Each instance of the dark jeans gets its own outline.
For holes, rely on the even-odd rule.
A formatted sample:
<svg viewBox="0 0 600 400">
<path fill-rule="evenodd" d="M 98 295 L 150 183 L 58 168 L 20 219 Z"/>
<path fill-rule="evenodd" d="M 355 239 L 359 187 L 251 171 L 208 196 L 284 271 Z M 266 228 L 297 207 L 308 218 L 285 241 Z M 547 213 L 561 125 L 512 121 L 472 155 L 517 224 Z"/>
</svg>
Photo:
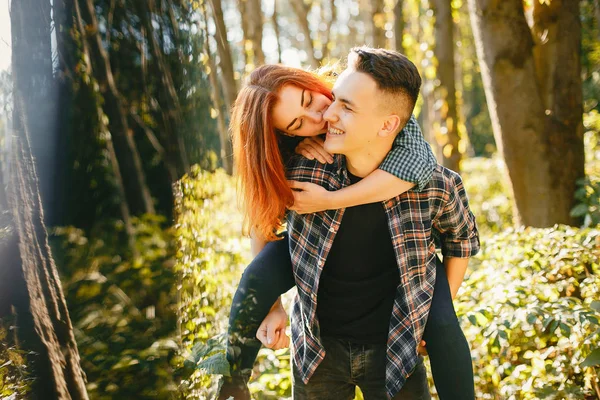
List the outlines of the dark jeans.
<svg viewBox="0 0 600 400">
<path fill-rule="evenodd" d="M 233 300 L 230 316 L 227 358 L 230 363 L 232 377 L 224 378 L 218 399 L 226 399 L 231 395 L 237 400 L 250 398 L 246 385 L 261 343 L 254 337 L 259 326 L 280 294 L 285 293 L 295 285 L 290 259 L 288 239 L 285 235 L 283 240 L 268 243 L 260 253 L 245 270 Z M 460 326 L 454 310 L 444 266 L 439 259 L 437 265 L 437 277 L 429 315 L 423 338 L 426 342 L 436 388 L 441 400 L 471 400 L 475 399 L 472 364 L 469 347 Z"/>
<path fill-rule="evenodd" d="M 295 365 L 292 366 L 293 374 L 293 400 L 352 400 L 355 396 L 355 387 L 358 386 L 362 392 L 365 400 L 388 400 L 385 387 L 387 345 L 373 345 L 354 344 L 348 341 L 327 337 L 322 337 L 322 342 L 326 351 L 326 356 L 319 365 L 307 384 L 303 383 L 297 372 Z M 428 386 L 426 372 L 422 358 L 419 358 L 417 365 L 398 394 L 392 399 L 397 400 L 427 400 L 431 399 Z"/>
</svg>

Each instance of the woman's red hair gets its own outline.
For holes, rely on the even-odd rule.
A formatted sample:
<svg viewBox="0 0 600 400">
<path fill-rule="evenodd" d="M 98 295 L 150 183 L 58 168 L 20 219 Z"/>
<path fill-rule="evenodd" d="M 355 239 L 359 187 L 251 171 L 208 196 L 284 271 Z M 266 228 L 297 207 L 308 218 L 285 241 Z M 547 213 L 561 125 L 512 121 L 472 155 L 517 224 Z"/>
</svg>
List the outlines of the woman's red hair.
<svg viewBox="0 0 600 400">
<path fill-rule="evenodd" d="M 285 210 L 293 204 L 293 194 L 287 182 L 278 138 L 279 132 L 273 127 L 272 111 L 279 98 L 279 90 L 286 85 L 294 85 L 303 89 L 319 92 L 331 99 L 330 87 L 325 80 L 310 72 L 281 65 L 265 65 L 257 68 L 251 73 L 245 86 L 238 95 L 232 111 L 230 130 L 232 136 L 234 157 L 238 178 L 238 194 L 244 213 L 244 230 L 247 234 L 251 228 L 267 241 L 277 240 L 276 232 L 280 229 Z"/>
</svg>

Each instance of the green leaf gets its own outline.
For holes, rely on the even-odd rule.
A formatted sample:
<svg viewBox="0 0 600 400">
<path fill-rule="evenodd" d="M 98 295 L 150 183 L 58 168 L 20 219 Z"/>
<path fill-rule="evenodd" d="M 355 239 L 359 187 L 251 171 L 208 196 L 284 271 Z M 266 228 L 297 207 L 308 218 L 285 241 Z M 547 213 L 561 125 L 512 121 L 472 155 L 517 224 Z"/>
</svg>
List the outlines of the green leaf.
<svg viewBox="0 0 600 400">
<path fill-rule="evenodd" d="M 583 203 L 577 205 L 571 210 L 570 215 L 572 217 L 580 217 L 586 215 L 588 212 L 588 205 Z"/>
<path fill-rule="evenodd" d="M 581 367 L 591 367 L 600 365 L 600 348 L 597 348 L 590 353 L 583 362 L 582 361 Z"/>
<path fill-rule="evenodd" d="M 226 358 L 225 353 L 217 353 L 203 360 L 197 364 L 197 368 L 205 370 L 207 374 L 215 374 L 229 376 L 230 374 L 229 368 L 229 364 Z"/>
</svg>

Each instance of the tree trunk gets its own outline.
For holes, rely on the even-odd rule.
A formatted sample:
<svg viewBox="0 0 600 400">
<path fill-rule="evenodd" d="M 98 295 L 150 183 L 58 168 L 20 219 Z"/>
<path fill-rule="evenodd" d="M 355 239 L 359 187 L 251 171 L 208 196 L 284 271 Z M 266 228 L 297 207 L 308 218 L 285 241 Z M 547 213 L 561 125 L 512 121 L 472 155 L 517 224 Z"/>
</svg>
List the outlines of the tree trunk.
<svg viewBox="0 0 600 400">
<path fill-rule="evenodd" d="M 386 32 L 385 28 L 386 20 L 386 15 L 384 9 L 384 0 L 371 0 L 371 13 L 372 35 L 373 47 L 378 48 L 386 48 Z"/>
<path fill-rule="evenodd" d="M 26 291 L 27 307 L 19 307 L 18 312 L 22 336 L 31 339 L 23 342 L 24 346 L 32 345 L 35 352 L 33 366 L 38 377 L 34 385 L 35 395 L 41 399 L 88 399 L 85 383 L 85 375 L 80 366 L 80 359 L 69 314 L 56 267 L 53 260 L 44 223 L 44 214 L 38 186 L 38 180 L 29 142 L 29 122 L 38 111 L 34 108 L 37 102 L 28 103 L 32 96 L 21 96 L 32 88 L 31 77 L 21 63 L 34 60 L 27 60 L 24 56 L 29 48 L 27 37 L 20 34 L 25 27 L 21 23 L 24 10 L 18 6 L 23 3 L 14 2 L 12 12 L 13 35 L 14 111 L 14 131 L 15 135 L 13 143 L 9 200 L 20 258 L 20 262 L 13 261 L 11 266 L 22 270 L 16 275 L 24 277 L 22 282 L 15 282 L 15 286 L 19 286 L 23 281 L 22 289 Z"/>
<path fill-rule="evenodd" d="M 208 66 L 210 70 L 209 75 L 210 83 L 213 89 L 211 92 L 211 101 L 212 99 L 214 109 L 217 110 L 217 123 L 221 148 L 220 154 L 223 166 L 228 174 L 233 174 L 233 151 L 231 145 L 231 141 L 229 137 L 223 111 L 223 106 L 221 100 L 221 93 L 217 77 L 217 73 L 212 56 L 212 49 L 211 51 L 208 29 L 208 18 L 205 5 L 201 5 L 204 23 L 201 29 L 204 33 L 205 41 L 205 54 L 209 63 Z"/>
<path fill-rule="evenodd" d="M 160 77 L 160 90 L 163 94 L 162 98 L 164 99 L 161 109 L 165 125 L 165 131 L 162 136 L 164 139 L 164 146 L 165 151 L 163 160 L 168 169 L 175 169 L 177 177 L 171 182 L 174 183 L 180 176 L 189 171 L 189 163 L 187 159 L 186 151 L 180 138 L 179 131 L 182 120 L 180 103 L 170 70 L 165 60 L 163 49 L 156 38 L 155 30 L 152 21 L 152 17 L 155 12 L 155 0 L 149 0 L 142 2 L 138 2 L 138 13 L 145 31 L 147 32 L 147 38 L 154 60 L 153 65 L 157 67 L 157 72 Z"/>
<path fill-rule="evenodd" d="M 397 0 L 394 9 L 394 36 L 395 50 L 404 54 L 406 50 L 404 49 L 403 42 L 403 35 L 405 27 L 405 23 L 403 9 L 404 0 Z"/>
<path fill-rule="evenodd" d="M 21 76 L 26 77 L 20 84 L 23 90 L 22 95 L 26 104 L 36 111 L 29 122 L 33 157 L 40 173 L 40 190 L 43 202 L 47 212 L 46 216 L 47 222 L 52 222 L 55 208 L 54 189 L 55 185 L 54 166 L 56 147 L 56 115 L 55 111 L 56 95 L 52 66 L 51 41 L 51 7 L 50 0 L 24 0 L 12 3 L 16 10 L 11 12 L 12 24 L 12 37 L 16 36 L 25 43 L 26 47 L 14 48 L 13 56 L 20 70 Z"/>
<path fill-rule="evenodd" d="M 435 47 L 434 51 L 437 62 L 437 73 L 440 83 L 436 88 L 436 99 L 439 128 L 440 134 L 436 136 L 442 139 L 441 145 L 443 157 L 442 162 L 444 166 L 456 172 L 460 172 L 461 153 L 459 147 L 458 117 L 456 99 L 454 42 L 454 25 L 452 17 L 452 11 L 451 0 L 433 0 L 433 4 L 435 19 Z"/>
<path fill-rule="evenodd" d="M 319 65 L 318 59 L 315 56 L 314 45 L 311 36 L 311 32 L 308 20 L 308 15 L 312 6 L 312 1 L 310 5 L 305 3 L 304 0 L 291 0 L 291 4 L 294 12 L 297 16 L 301 31 L 304 37 L 304 41 L 308 59 L 307 61 L 311 68 L 317 68 Z"/>
<path fill-rule="evenodd" d="M 104 99 L 104 110 L 108 118 L 108 124 L 123 181 L 129 208 L 134 215 L 155 212 L 153 202 L 147 184 L 140 156 L 129 125 L 126 111 L 123 106 L 121 96 L 115 83 L 108 55 L 103 45 L 95 12 L 93 0 L 76 0 L 81 2 L 82 7 L 80 8 L 83 18 L 88 24 L 85 28 L 85 38 L 89 46 L 91 59 L 97 81 Z"/>
<path fill-rule="evenodd" d="M 554 0 L 544 9 L 537 9 L 533 34 L 528 25 L 521 0 L 490 1 L 486 0 L 469 0 L 470 13 L 483 80 L 497 145 L 504 157 L 512 183 L 518 221 L 527 226 L 546 227 L 558 223 L 575 224 L 579 222 L 569 215 L 575 201 L 576 181 L 584 176 L 584 160 L 582 110 L 582 84 L 580 76 L 581 28 L 579 17 L 579 2 Z M 540 43 L 534 46 L 534 35 Z M 544 38 L 537 36 L 543 32 Z"/>
<path fill-rule="evenodd" d="M 100 105 L 96 102 L 96 110 L 101 133 L 106 137 L 106 145 L 110 162 L 117 186 L 121 199 L 119 203 L 121 216 L 123 220 L 124 225 L 129 247 L 134 255 L 136 254 L 135 237 L 135 233 L 132 222 L 130 209 L 127 200 L 125 187 L 121 173 L 121 168 L 114 148 L 113 141 L 103 117 L 103 112 Z M 93 67 L 91 63 L 91 58 L 90 51 L 87 40 L 83 40 L 81 45 L 86 67 L 86 71 L 91 81 L 93 78 Z M 75 13 L 75 18 L 78 30 L 83 37 L 85 29 L 82 18 L 78 0 L 74 0 L 73 4 Z M 94 84 L 90 82 L 88 85 Z"/>
<path fill-rule="evenodd" d="M 282 63 L 282 54 L 280 38 L 280 32 L 278 20 L 278 0 L 273 0 L 273 9 L 272 20 L 273 28 L 276 40 L 277 46 L 278 63 Z"/>
<path fill-rule="evenodd" d="M 261 0 L 238 0 L 238 5 L 241 16 L 242 27 L 244 40 L 244 52 L 247 70 L 252 70 L 257 66 L 265 64 L 265 56 L 262 48 L 263 26 L 263 13 L 261 9 Z"/>
<path fill-rule="evenodd" d="M 215 39 L 217 43 L 217 50 L 220 60 L 219 65 L 221 72 L 222 86 L 224 90 L 224 96 L 227 107 L 225 108 L 228 110 L 232 107 L 237 96 L 237 86 L 234 73 L 232 55 L 228 40 L 226 27 L 224 21 L 221 0 L 210 0 L 216 30 Z"/>
</svg>

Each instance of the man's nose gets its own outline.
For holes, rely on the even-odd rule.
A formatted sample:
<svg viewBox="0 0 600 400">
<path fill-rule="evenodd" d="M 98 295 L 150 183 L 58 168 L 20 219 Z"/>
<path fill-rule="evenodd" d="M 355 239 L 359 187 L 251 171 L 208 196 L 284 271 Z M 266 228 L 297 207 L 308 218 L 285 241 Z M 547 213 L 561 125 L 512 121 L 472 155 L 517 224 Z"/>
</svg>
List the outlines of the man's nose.
<svg viewBox="0 0 600 400">
<path fill-rule="evenodd" d="M 322 118 L 329 122 L 333 122 L 333 121 L 337 120 L 336 114 L 335 111 L 334 103 L 332 103 L 329 107 L 324 113 Z"/>
</svg>

